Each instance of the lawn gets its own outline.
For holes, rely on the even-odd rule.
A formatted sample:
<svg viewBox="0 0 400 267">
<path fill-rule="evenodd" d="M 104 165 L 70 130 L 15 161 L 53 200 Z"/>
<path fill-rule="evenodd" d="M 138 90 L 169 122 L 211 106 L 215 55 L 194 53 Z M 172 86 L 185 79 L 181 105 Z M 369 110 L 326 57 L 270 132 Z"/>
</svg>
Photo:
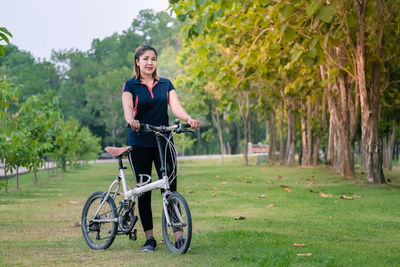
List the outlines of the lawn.
<svg viewBox="0 0 400 267">
<path fill-rule="evenodd" d="M 9 181 L 10 191 L 6 197 L 2 188 L 0 194 L 0 266 L 44 266 L 80 266 L 84 265 L 109 266 L 303 266 L 400 266 L 400 168 L 385 174 L 393 181 L 386 186 L 375 186 L 368 183 L 361 171 L 357 180 L 351 180 L 340 177 L 327 167 L 313 168 L 285 167 L 269 164 L 256 165 L 253 157 L 250 166 L 243 166 L 241 158 L 225 159 L 223 169 L 218 160 L 186 160 L 180 162 L 180 174 L 178 182 L 178 190 L 187 200 L 191 208 L 193 223 L 192 249 L 185 255 L 171 255 L 163 244 L 159 244 L 156 251 L 151 253 L 141 253 L 140 248 L 144 242 L 140 221 L 136 227 L 140 233 L 137 241 L 131 241 L 125 236 L 118 236 L 111 247 L 104 251 L 92 251 L 83 240 L 79 223 L 82 209 L 87 197 L 93 192 L 107 189 L 118 171 L 116 163 L 99 163 L 69 170 L 49 179 L 46 172 L 39 173 L 39 185 L 32 185 L 33 177 L 29 174 L 20 177 L 20 191 L 15 190 L 15 177 Z M 153 209 L 156 241 L 161 241 L 161 200 L 159 192 L 153 192 Z M 128 169 L 129 179 L 132 184 L 131 173 Z"/>
</svg>

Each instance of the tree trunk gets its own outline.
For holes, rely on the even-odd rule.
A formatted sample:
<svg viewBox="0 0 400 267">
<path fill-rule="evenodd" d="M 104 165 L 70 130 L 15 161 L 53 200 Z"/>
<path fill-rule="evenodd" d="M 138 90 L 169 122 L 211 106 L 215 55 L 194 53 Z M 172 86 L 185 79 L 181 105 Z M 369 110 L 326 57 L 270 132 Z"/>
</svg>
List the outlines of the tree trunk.
<svg viewBox="0 0 400 267">
<path fill-rule="evenodd" d="M 326 152 L 326 161 L 327 161 L 329 165 L 333 166 L 333 161 L 334 149 L 333 151 L 334 145 L 334 126 L 335 128 L 334 119 L 332 113 L 330 112 L 329 124 L 328 135 L 327 145 Z"/>
<path fill-rule="evenodd" d="M 16 170 L 16 188 L 18 191 L 19 187 L 19 168 L 17 165 Z"/>
<path fill-rule="evenodd" d="M 309 137 L 307 133 L 308 132 L 307 125 L 307 118 L 305 114 L 304 113 L 301 117 L 301 149 L 302 153 L 301 154 L 301 158 L 299 155 L 299 160 L 301 160 L 301 165 L 304 166 L 309 166 L 310 164 L 309 150 L 308 143 L 308 137 Z M 302 106 L 303 112 L 305 108 L 303 103 L 301 106 Z"/>
<path fill-rule="evenodd" d="M 213 104 L 212 115 L 212 122 L 215 127 L 216 127 L 219 141 L 220 145 L 221 160 L 220 158 L 221 165 L 223 168 L 223 160 L 225 152 L 224 145 L 222 129 L 220 119 L 220 115 L 218 111 L 214 105 Z"/>
<path fill-rule="evenodd" d="M 280 113 L 279 127 L 280 129 L 280 153 L 279 157 L 280 165 L 283 165 L 284 163 L 285 157 L 285 153 L 284 134 L 284 101 L 282 98 L 281 102 Z"/>
<path fill-rule="evenodd" d="M 273 162 L 277 161 L 276 160 L 276 121 L 275 112 L 273 109 L 268 119 L 269 137 L 269 146 L 268 151 L 269 159 Z"/>
<path fill-rule="evenodd" d="M 330 116 L 330 121 L 329 152 L 328 157 L 337 172 L 344 176 L 352 178 L 355 177 L 354 166 L 354 158 L 352 146 L 352 140 L 351 132 L 352 128 L 350 110 L 354 110 L 356 101 L 352 101 L 352 88 L 347 81 L 347 75 L 343 70 L 339 69 L 338 73 L 334 80 L 327 85 L 328 93 L 327 93 Z M 336 47 L 329 50 L 329 56 L 335 60 L 337 64 L 332 68 L 337 68 L 338 65 L 343 68 L 347 64 L 347 60 L 344 43 L 342 42 Z M 325 70 L 325 66 L 321 66 L 321 77 L 323 81 L 331 80 L 329 73 Z"/>
<path fill-rule="evenodd" d="M 312 105 L 310 96 L 308 96 L 307 101 L 307 119 L 306 123 L 307 127 L 307 143 L 308 157 L 307 155 L 308 161 L 308 166 L 311 165 L 312 154 L 313 152 L 314 134 L 314 130 L 311 122 L 315 119 L 317 119 L 317 117 L 313 118 Z"/>
<path fill-rule="evenodd" d="M 200 127 L 196 129 L 197 133 L 197 155 L 200 155 L 201 151 L 201 138 L 200 131 Z"/>
<path fill-rule="evenodd" d="M 290 124 L 288 122 L 288 129 L 290 129 L 290 136 L 289 149 L 288 151 L 286 164 L 289 165 L 294 165 L 295 161 L 296 145 L 297 138 L 296 127 L 296 116 L 294 112 L 294 110 L 290 110 L 289 112 L 288 110 L 288 120 Z M 294 101 L 296 100 L 292 99 L 291 107 L 293 108 L 296 106 Z"/>
<path fill-rule="evenodd" d="M 387 168 L 388 166 L 388 138 L 387 136 L 383 136 L 381 139 L 383 150 L 381 151 L 383 151 L 382 156 L 382 160 L 383 168 Z"/>
<path fill-rule="evenodd" d="M 244 159 L 244 165 L 248 166 L 248 149 L 249 135 L 249 131 L 250 103 L 250 95 L 248 91 L 240 91 L 238 99 L 237 97 L 239 109 L 242 118 L 243 124 L 244 138 L 243 157 L 244 155 L 243 161 Z"/>
<path fill-rule="evenodd" d="M 293 126 L 292 128 L 293 121 L 292 123 L 293 116 L 292 116 L 290 99 L 286 100 L 286 108 L 287 126 L 287 134 L 286 141 L 285 160 L 285 164 L 288 165 L 289 159 L 291 155 L 290 154 L 291 147 L 292 141 L 292 136 L 293 138 L 292 132 Z"/>
<path fill-rule="evenodd" d="M 36 185 L 38 183 L 37 170 L 34 170 L 34 184 Z"/>
<path fill-rule="evenodd" d="M 237 123 L 239 122 L 235 123 L 236 127 L 236 147 L 235 154 L 239 154 L 241 153 L 240 148 L 241 132 L 241 128 L 239 123 Z"/>
<path fill-rule="evenodd" d="M 358 88 L 360 92 L 361 112 L 361 133 L 365 156 L 368 176 L 369 181 L 372 181 L 377 184 L 386 183 L 383 172 L 382 165 L 382 152 L 381 143 L 379 137 L 379 108 L 380 84 L 381 66 L 380 62 L 375 62 L 372 67 L 372 81 L 370 89 L 368 93 L 366 82 L 366 75 L 365 70 L 366 66 L 365 59 L 365 18 L 366 14 L 367 0 L 354 0 L 354 4 L 358 22 L 356 34 L 356 53 L 355 57 L 356 61 L 356 77 Z M 378 47 L 376 50 L 376 56 L 381 58 L 382 50 L 381 44 L 382 46 L 383 25 L 380 25 L 378 36 Z"/>
<path fill-rule="evenodd" d="M 397 125 L 397 121 L 395 118 L 393 121 L 392 127 L 392 131 L 391 135 L 389 139 L 388 150 L 388 170 L 392 171 L 392 168 L 393 154 L 395 142 L 396 136 Z"/>
<path fill-rule="evenodd" d="M 50 162 L 46 160 L 45 165 L 47 170 L 47 174 L 48 180 L 49 182 L 50 174 Z"/>
<path fill-rule="evenodd" d="M 341 132 L 341 140 L 343 157 L 342 168 L 342 172 L 341 174 L 347 177 L 355 178 L 354 165 L 352 161 L 353 157 L 353 151 L 351 143 L 350 128 L 350 121 L 348 97 L 349 96 L 348 92 L 349 88 L 346 88 L 346 77 L 343 71 L 339 71 L 338 77 L 337 78 L 339 86 L 341 103 L 340 102 L 342 125 L 340 128 Z M 340 52 L 338 54 L 344 53 L 344 48 L 340 48 Z"/>
<path fill-rule="evenodd" d="M 321 142 L 325 131 L 326 125 L 326 109 L 325 92 L 322 96 L 321 115 L 320 125 L 319 134 L 316 135 L 313 149 L 312 158 L 312 166 L 317 166 L 318 163 L 319 153 Z M 314 118 L 317 118 L 319 113 L 319 106 L 317 102 L 315 105 L 314 116 Z"/>
<path fill-rule="evenodd" d="M 225 154 L 232 154 L 232 150 L 231 143 L 228 141 L 226 141 L 225 144 Z M 228 136 L 230 135 L 230 129 L 227 124 L 223 123 L 224 127 L 225 134 Z M 223 121 L 226 121 L 226 118 L 227 116 L 225 111 L 223 114 Z"/>
<path fill-rule="evenodd" d="M 8 181 L 7 170 L 6 172 L 7 168 L 7 158 L 5 158 L 5 162 L 4 169 L 6 184 L 5 189 L 5 193 L 7 196 L 8 192 Z"/>
<path fill-rule="evenodd" d="M 311 123 L 311 121 L 317 118 L 312 118 L 313 114 L 311 106 L 311 97 L 307 95 L 307 105 L 302 104 L 302 110 L 307 112 L 301 117 L 301 134 L 302 144 L 301 149 L 302 147 L 301 165 L 304 166 L 310 166 L 311 164 L 312 155 L 313 151 L 313 131 L 314 133 Z"/>
</svg>

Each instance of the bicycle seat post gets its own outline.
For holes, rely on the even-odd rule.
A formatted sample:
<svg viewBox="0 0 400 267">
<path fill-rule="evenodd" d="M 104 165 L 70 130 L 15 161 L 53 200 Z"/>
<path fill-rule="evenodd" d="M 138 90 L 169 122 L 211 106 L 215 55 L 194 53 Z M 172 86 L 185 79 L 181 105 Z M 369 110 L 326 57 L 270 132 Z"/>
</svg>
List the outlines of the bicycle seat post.
<svg viewBox="0 0 400 267">
<path fill-rule="evenodd" d="M 127 169 L 124 167 L 123 166 L 122 158 L 123 157 L 119 156 L 116 158 L 118 159 L 119 167 L 120 171 L 122 169 Z"/>
</svg>

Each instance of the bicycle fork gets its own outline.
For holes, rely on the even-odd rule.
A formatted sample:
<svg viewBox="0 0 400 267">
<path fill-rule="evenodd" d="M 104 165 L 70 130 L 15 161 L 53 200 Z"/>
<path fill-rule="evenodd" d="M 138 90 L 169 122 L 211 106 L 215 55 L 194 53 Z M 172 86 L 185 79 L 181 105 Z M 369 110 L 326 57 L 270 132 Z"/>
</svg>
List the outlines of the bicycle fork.
<svg viewBox="0 0 400 267">
<path fill-rule="evenodd" d="M 102 208 L 108 197 L 111 195 L 111 196 L 115 201 L 115 198 L 119 190 L 121 177 L 119 176 L 117 176 L 117 177 L 113 183 L 110 186 L 107 192 L 103 198 L 97 210 L 91 219 L 91 221 L 96 222 L 117 222 L 118 220 L 118 218 L 110 218 L 111 214 L 108 214 L 106 219 L 95 219 L 99 212 Z M 115 185 L 116 187 L 116 188 L 113 192 L 112 190 Z"/>
</svg>

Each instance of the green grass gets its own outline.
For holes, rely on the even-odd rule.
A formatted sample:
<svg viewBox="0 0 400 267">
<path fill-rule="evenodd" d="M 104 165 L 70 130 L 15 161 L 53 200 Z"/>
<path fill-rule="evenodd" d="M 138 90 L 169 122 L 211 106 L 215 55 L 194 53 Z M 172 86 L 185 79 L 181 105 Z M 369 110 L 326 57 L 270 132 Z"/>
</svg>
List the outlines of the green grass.
<svg viewBox="0 0 400 267">
<path fill-rule="evenodd" d="M 139 236 L 138 241 L 132 242 L 125 236 L 118 236 L 111 247 L 104 251 L 90 250 L 82 238 L 81 229 L 74 224 L 80 221 L 81 212 L 86 199 L 92 192 L 107 189 L 117 173 L 117 164 L 110 163 L 94 164 L 76 169 L 71 169 L 57 177 L 48 179 L 45 172 L 39 174 L 39 185 L 32 185 L 33 177 L 29 174 L 20 177 L 20 191 L 15 190 L 15 177 L 10 182 L 10 193 L 6 196 L 0 192 L 0 266 L 40 266 L 46 265 L 69 266 L 96 265 L 101 266 L 265 266 L 400 266 L 400 168 L 385 174 L 393 180 L 388 186 L 375 186 L 368 183 L 361 173 L 357 180 L 348 180 L 337 175 L 327 167 L 316 168 L 284 167 L 276 165 L 254 165 L 255 157 L 251 162 L 251 166 L 243 167 L 241 158 L 226 159 L 222 169 L 218 160 L 184 161 L 180 163 L 180 176 L 178 182 L 178 191 L 185 196 L 190 206 L 193 219 L 193 228 L 192 250 L 185 255 L 171 255 L 163 244 L 153 253 L 143 253 L 139 251 L 144 241 L 140 221 L 137 225 Z M 154 231 L 156 239 L 161 240 L 161 200 L 159 192 L 153 192 Z M 342 195 L 352 196 L 356 194 L 363 197 L 352 200 L 340 199 Z M 296 256 L 300 253 L 311 253 L 312 257 Z M 293 243 L 302 243 L 305 247 L 294 247 Z M 240 216 L 245 216 L 245 220 L 234 220 Z M 286 185 L 292 192 L 285 191 Z M 322 197 L 317 191 L 329 197 Z"/>
</svg>

